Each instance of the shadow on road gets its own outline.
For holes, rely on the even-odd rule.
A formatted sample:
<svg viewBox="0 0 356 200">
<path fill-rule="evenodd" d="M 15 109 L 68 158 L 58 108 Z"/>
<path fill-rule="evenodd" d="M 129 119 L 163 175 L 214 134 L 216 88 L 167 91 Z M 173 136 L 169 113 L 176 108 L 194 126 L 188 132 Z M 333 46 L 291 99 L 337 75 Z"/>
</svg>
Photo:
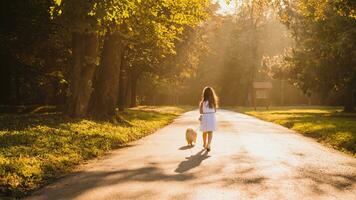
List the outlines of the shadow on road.
<svg viewBox="0 0 356 200">
<path fill-rule="evenodd" d="M 166 182 L 173 181 L 173 182 L 180 181 L 186 181 L 194 178 L 193 174 L 178 174 L 172 175 L 164 173 L 160 168 L 152 164 L 152 165 L 134 169 L 128 169 L 108 171 L 101 171 L 83 172 L 66 176 L 71 180 L 71 185 L 73 182 L 80 183 L 73 187 L 68 187 L 67 183 L 63 182 L 53 190 L 45 194 L 43 198 L 46 199 L 75 199 L 86 193 L 86 192 L 100 188 L 110 187 L 117 184 L 124 184 L 128 182 L 136 182 L 134 181 L 143 182 L 166 181 Z M 124 194 L 120 194 L 120 199 L 136 199 L 145 195 L 151 196 L 151 197 L 155 195 L 154 191 L 145 190 L 145 191 Z M 36 194 L 34 192 L 35 196 L 28 198 L 30 199 L 37 200 Z"/>
<path fill-rule="evenodd" d="M 193 148 L 195 146 L 187 145 L 186 145 L 181 147 L 180 146 L 179 150 L 185 150 Z"/>
<path fill-rule="evenodd" d="M 185 160 L 180 163 L 175 171 L 175 172 L 179 173 L 183 173 L 189 170 L 198 166 L 202 163 L 202 161 L 210 157 L 209 155 L 208 157 L 208 152 L 203 150 L 202 150 L 198 152 L 198 153 L 187 158 L 186 159 L 188 160 Z"/>
</svg>

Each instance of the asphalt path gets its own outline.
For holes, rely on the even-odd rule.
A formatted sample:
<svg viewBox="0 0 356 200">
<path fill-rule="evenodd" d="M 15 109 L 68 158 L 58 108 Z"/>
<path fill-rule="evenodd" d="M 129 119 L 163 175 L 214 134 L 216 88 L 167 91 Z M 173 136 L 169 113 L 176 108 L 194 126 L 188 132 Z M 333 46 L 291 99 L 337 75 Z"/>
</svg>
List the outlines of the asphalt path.
<svg viewBox="0 0 356 200">
<path fill-rule="evenodd" d="M 202 147 L 201 133 L 199 133 L 197 146 L 190 148 L 185 145 L 185 129 L 189 127 L 197 128 L 198 124 L 198 111 L 190 111 L 177 118 L 173 123 L 159 130 L 155 133 L 131 144 L 127 147 L 115 150 L 102 158 L 91 161 L 83 166 L 80 171 L 66 176 L 34 193 L 29 199 L 39 200 L 44 199 L 52 200 L 61 199 L 95 200 L 108 199 L 142 199 L 146 200 L 169 199 L 276 199 L 314 199 L 327 199 L 356 200 L 356 159 L 347 155 L 320 144 L 313 140 L 278 125 L 260 120 L 250 116 L 226 110 L 219 110 L 217 116 L 219 130 L 214 133 L 211 152 L 204 151 Z"/>
</svg>

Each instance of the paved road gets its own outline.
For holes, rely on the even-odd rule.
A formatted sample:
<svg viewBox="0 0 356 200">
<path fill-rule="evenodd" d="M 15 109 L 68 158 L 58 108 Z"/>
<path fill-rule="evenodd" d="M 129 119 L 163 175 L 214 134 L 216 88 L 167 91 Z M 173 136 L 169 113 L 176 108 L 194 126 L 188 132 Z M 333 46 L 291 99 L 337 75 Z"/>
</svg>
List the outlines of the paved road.
<svg viewBox="0 0 356 200">
<path fill-rule="evenodd" d="M 197 147 L 191 148 L 185 148 L 184 131 L 189 126 L 198 127 L 197 119 L 198 115 L 196 110 L 184 114 L 170 125 L 143 139 L 133 143 L 129 147 L 116 150 L 103 158 L 89 163 L 84 168 L 82 172 L 69 175 L 35 193 L 30 199 L 73 199 L 84 200 L 117 199 L 140 199 L 144 200 L 173 199 L 207 199 L 211 200 L 226 199 L 337 199 L 356 199 L 356 159 L 331 149 L 280 126 L 238 113 L 227 111 L 220 111 L 217 117 L 219 122 L 219 130 L 214 135 L 212 147 L 212 151 L 208 153 L 202 150 L 200 136 Z"/>
</svg>

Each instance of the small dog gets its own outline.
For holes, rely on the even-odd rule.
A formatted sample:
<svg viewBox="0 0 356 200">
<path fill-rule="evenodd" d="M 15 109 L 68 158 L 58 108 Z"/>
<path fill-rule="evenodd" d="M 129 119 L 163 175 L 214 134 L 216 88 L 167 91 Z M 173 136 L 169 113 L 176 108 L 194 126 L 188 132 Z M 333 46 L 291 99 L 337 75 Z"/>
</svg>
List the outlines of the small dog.
<svg viewBox="0 0 356 200">
<path fill-rule="evenodd" d="M 188 144 L 188 145 L 193 146 L 195 145 L 197 137 L 197 132 L 191 128 L 188 128 L 186 131 L 186 140 Z"/>
</svg>

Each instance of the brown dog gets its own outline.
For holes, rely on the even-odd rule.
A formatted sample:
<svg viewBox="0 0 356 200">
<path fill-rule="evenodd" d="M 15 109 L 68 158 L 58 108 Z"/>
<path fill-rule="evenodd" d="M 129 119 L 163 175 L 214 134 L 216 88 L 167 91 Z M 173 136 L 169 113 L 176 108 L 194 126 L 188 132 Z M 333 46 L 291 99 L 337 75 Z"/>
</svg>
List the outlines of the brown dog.
<svg viewBox="0 0 356 200">
<path fill-rule="evenodd" d="M 186 140 L 188 144 L 188 145 L 193 146 L 195 145 L 197 137 L 197 132 L 192 129 L 193 128 L 188 128 L 186 131 Z"/>
</svg>

